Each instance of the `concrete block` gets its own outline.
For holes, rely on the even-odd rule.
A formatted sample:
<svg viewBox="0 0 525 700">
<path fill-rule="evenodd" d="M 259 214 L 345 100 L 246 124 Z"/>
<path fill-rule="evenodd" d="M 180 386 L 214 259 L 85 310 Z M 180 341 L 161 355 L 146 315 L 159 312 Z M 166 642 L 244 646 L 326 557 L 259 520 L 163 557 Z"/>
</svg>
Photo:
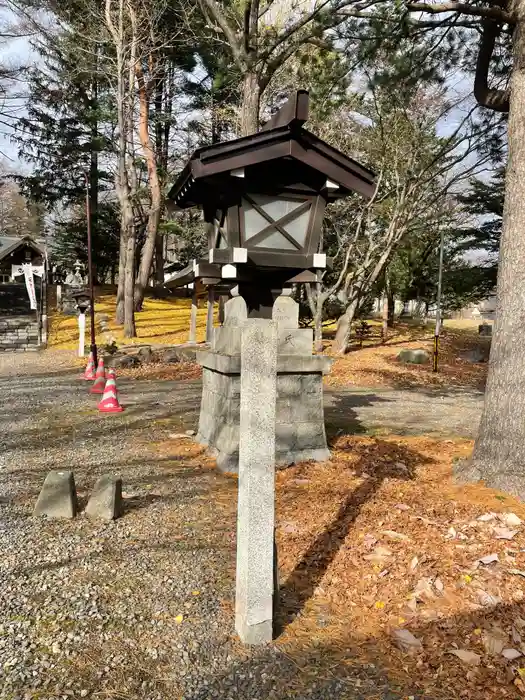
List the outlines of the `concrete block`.
<svg viewBox="0 0 525 700">
<path fill-rule="evenodd" d="M 278 356 L 277 363 L 277 373 L 319 373 L 328 374 L 334 359 L 320 355 L 285 355 L 283 354 Z M 232 355 L 226 355 L 209 351 L 202 351 L 198 353 L 197 362 L 204 367 L 222 374 L 241 374 L 241 360 L 240 356 Z"/>
<path fill-rule="evenodd" d="M 220 452 L 216 454 L 216 461 L 217 469 L 222 472 L 229 473 L 237 474 L 238 472 L 239 453 L 238 450 L 232 453 L 228 453 Z"/>
<path fill-rule="evenodd" d="M 412 364 L 424 364 L 429 361 L 430 357 L 429 353 L 423 349 L 418 349 L 414 350 L 408 349 L 403 349 L 397 354 L 397 359 L 402 362 Z"/>
<path fill-rule="evenodd" d="M 69 471 L 51 471 L 46 477 L 41 491 L 38 498 L 34 511 L 34 516 L 40 516 L 44 515 L 50 518 L 74 518 L 78 511 L 76 491 L 73 472 Z"/>
<path fill-rule="evenodd" d="M 223 326 L 242 326 L 248 317 L 247 305 L 245 300 L 240 296 L 229 299 L 224 305 L 224 321 Z"/>
<path fill-rule="evenodd" d="M 295 423 L 276 422 L 275 432 L 276 448 L 276 453 L 292 452 L 295 448 L 297 432 Z"/>
<path fill-rule="evenodd" d="M 122 487 L 122 479 L 111 475 L 102 475 L 97 481 L 85 510 L 87 516 L 94 519 L 112 520 L 121 516 L 123 512 Z"/>
<path fill-rule="evenodd" d="M 239 437 L 239 425 L 223 424 L 218 424 L 215 420 L 212 433 L 210 437 L 214 445 L 220 452 L 224 452 L 230 454 L 238 452 L 240 444 Z"/>
<path fill-rule="evenodd" d="M 322 448 L 300 450 L 296 450 L 294 454 L 294 463 L 298 463 L 310 461 L 319 462 L 324 462 L 329 460 L 331 455 L 329 450 L 326 446 Z"/>
<path fill-rule="evenodd" d="M 277 393 L 280 398 L 295 397 L 301 396 L 304 391 L 300 375 L 292 374 L 283 374 L 277 376 Z"/>
<path fill-rule="evenodd" d="M 313 342 L 313 329 L 279 329 L 278 353 L 286 355 L 303 355 L 310 356 L 312 352 Z"/>
<path fill-rule="evenodd" d="M 318 396 L 322 396 L 323 390 L 323 379 L 321 374 L 315 373 L 310 374 L 306 374 L 301 376 L 301 380 L 302 394 L 313 394 Z"/>
<path fill-rule="evenodd" d="M 326 448 L 326 436 L 324 424 L 319 422 L 296 423 L 297 436 L 296 441 L 296 449 L 299 450 Z"/>
<path fill-rule="evenodd" d="M 241 345 L 241 327 L 235 326 L 225 326 L 214 329 L 213 351 L 229 355 L 240 355 Z"/>
<path fill-rule="evenodd" d="M 324 408 L 322 402 L 322 398 L 313 394 L 307 395 L 304 395 L 302 400 L 292 402 L 290 406 L 290 422 L 295 423 L 321 423 L 324 419 Z"/>
</svg>

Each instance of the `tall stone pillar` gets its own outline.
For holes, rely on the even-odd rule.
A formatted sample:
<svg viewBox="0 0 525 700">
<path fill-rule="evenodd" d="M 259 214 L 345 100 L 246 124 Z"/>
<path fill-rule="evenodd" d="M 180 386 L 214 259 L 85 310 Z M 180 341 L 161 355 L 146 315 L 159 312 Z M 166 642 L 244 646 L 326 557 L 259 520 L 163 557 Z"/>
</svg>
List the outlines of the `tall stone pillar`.
<svg viewBox="0 0 525 700">
<path fill-rule="evenodd" d="M 273 552 L 274 529 L 275 443 L 277 343 L 277 322 L 265 319 L 248 319 L 241 328 L 241 371 L 239 477 L 237 532 L 236 617 L 235 625 L 241 641 L 250 644 L 259 644 L 271 641 L 273 628 L 273 597 L 274 575 Z"/>
</svg>

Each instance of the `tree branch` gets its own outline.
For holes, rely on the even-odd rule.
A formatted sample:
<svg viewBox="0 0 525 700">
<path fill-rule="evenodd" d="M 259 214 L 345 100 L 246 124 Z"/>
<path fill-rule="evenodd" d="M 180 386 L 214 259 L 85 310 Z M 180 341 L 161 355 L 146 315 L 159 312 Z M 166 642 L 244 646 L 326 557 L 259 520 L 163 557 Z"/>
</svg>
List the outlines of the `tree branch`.
<svg viewBox="0 0 525 700">
<path fill-rule="evenodd" d="M 496 38 L 499 32 L 499 28 L 496 22 L 485 18 L 482 23 L 482 33 L 479 44 L 474 83 L 474 95 L 478 104 L 499 112 L 509 112 L 510 89 L 503 90 L 488 87 L 488 76 L 490 63 L 494 50 Z"/>
<path fill-rule="evenodd" d="M 246 54 L 242 45 L 239 41 L 236 33 L 228 21 L 226 17 L 221 11 L 215 0 L 197 0 L 205 13 L 209 13 L 217 23 L 224 34 L 232 51 L 235 59 L 243 70 L 246 66 Z"/>
<path fill-rule="evenodd" d="M 421 2 L 415 2 L 406 4 L 408 11 L 416 11 L 427 12 L 431 14 L 436 14 L 450 12 L 455 12 L 480 17 L 489 18 L 500 22 L 513 24 L 515 21 L 515 16 L 497 7 L 480 7 L 468 4 L 457 2 L 449 2 L 438 4 L 429 4 Z"/>
</svg>

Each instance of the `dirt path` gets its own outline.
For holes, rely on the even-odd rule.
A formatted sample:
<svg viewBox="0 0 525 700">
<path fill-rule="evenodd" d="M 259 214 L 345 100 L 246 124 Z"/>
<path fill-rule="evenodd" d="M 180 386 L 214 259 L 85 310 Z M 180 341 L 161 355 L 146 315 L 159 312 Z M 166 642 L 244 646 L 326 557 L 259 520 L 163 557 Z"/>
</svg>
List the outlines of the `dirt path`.
<svg viewBox="0 0 525 700">
<path fill-rule="evenodd" d="M 457 390 L 443 391 L 415 389 L 407 390 L 379 389 L 375 390 L 368 389 L 334 390 L 325 391 L 326 418 L 328 433 L 333 435 L 340 431 L 358 433 L 386 432 L 398 435 L 412 434 L 451 437 L 457 436 L 471 438 L 476 436 L 483 403 L 483 393 L 471 390 Z"/>
<path fill-rule="evenodd" d="M 326 421 L 329 434 L 334 436 L 340 431 L 360 433 L 381 431 L 399 434 L 475 437 L 483 404 L 483 395 L 481 391 L 462 389 L 375 389 L 354 387 L 350 389 L 327 387 L 325 391 Z M 149 417 L 170 419 L 172 429 L 195 429 L 198 423 L 201 386 L 200 380 L 176 382 L 163 380 L 145 380 L 138 382 L 120 380 L 119 385 L 133 414 L 139 413 L 135 406 L 147 404 L 148 408 L 142 417 Z M 60 384 L 55 380 L 62 376 L 70 376 L 73 355 L 70 351 L 53 353 L 10 355 L 0 356 L 0 381 L 8 388 L 12 383 L 5 384 L 1 380 L 10 377 L 19 377 L 15 385 L 29 390 L 31 382 L 27 377 L 37 377 L 36 381 L 50 387 L 55 384 L 58 396 Z M 17 391 L 13 384 L 11 391 Z"/>
</svg>

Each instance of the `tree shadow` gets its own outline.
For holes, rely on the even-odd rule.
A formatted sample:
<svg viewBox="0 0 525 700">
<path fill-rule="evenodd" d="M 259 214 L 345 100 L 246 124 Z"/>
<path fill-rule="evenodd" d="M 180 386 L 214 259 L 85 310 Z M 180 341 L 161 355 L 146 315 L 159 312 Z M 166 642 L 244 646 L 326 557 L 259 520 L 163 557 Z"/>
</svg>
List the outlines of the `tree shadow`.
<svg viewBox="0 0 525 700">
<path fill-rule="evenodd" d="M 343 433 L 354 434 L 367 434 L 369 430 L 360 420 L 354 408 L 366 406 L 371 406 L 377 403 L 388 403 L 393 401 L 393 398 L 386 396 L 382 396 L 372 391 L 368 393 L 361 393 L 349 391 L 346 393 L 340 393 L 336 391 L 331 391 L 325 394 L 325 426 L 328 440 L 330 444 L 337 436 Z"/>
<path fill-rule="evenodd" d="M 375 437 L 372 445 L 363 450 L 356 465 L 352 467 L 357 476 L 363 476 L 363 481 L 356 489 L 349 492 L 341 503 L 336 514 L 330 523 L 312 541 L 293 570 L 279 590 L 280 612 L 276 626 L 276 631 L 279 635 L 291 621 L 299 614 L 313 594 L 343 544 L 363 506 L 374 497 L 385 479 L 413 480 L 415 476 L 415 467 L 419 464 L 430 461 L 426 457 L 401 445 L 393 445 Z M 376 464 L 373 473 L 369 473 L 371 464 Z M 374 461 L 374 454 L 382 457 Z M 337 449 L 345 449 L 340 444 Z M 386 452 L 388 459 L 383 459 Z"/>
</svg>

